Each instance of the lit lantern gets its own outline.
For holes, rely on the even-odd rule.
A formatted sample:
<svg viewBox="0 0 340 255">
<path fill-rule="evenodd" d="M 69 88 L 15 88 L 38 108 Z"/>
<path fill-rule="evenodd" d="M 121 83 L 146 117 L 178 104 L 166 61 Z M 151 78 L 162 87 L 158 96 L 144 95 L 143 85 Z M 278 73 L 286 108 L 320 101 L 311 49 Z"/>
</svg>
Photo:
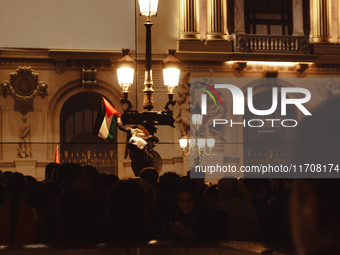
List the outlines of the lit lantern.
<svg viewBox="0 0 340 255">
<path fill-rule="evenodd" d="M 140 0 L 138 1 L 139 3 L 140 11 L 141 15 L 150 17 L 151 16 L 156 16 L 157 14 L 158 0 Z"/>
</svg>

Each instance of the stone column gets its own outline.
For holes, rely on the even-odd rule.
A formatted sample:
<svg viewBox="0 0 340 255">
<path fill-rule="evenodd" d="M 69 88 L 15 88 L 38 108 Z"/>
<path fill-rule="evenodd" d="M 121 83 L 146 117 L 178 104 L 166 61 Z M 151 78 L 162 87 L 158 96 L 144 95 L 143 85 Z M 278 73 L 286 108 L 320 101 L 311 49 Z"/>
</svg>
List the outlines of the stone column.
<svg viewBox="0 0 340 255">
<path fill-rule="evenodd" d="M 338 1 L 338 18 L 337 16 L 338 20 L 338 43 L 340 43 L 340 4 Z"/>
<path fill-rule="evenodd" d="M 205 39 L 206 41 L 207 27 L 207 0 L 199 0 L 199 22 L 200 28 L 199 26 L 200 35 L 200 39 L 204 41 Z"/>
<path fill-rule="evenodd" d="M 234 34 L 245 34 L 245 26 L 244 9 L 244 0 L 234 0 Z"/>
<path fill-rule="evenodd" d="M 198 0 L 181 0 L 181 4 L 180 23 L 180 34 L 179 32 L 180 39 L 200 39 L 199 26 L 199 4 Z"/>
<path fill-rule="evenodd" d="M 227 29 L 227 7 L 226 0 L 208 0 L 207 7 L 207 12 L 208 10 L 207 17 L 207 39 L 210 40 L 223 40 L 227 39 L 228 32 Z"/>
<path fill-rule="evenodd" d="M 310 14 L 310 33 L 309 38 L 312 39 L 313 37 L 313 0 L 310 0 L 310 10 L 309 8 Z"/>
<path fill-rule="evenodd" d="M 313 42 L 316 43 L 332 43 L 331 30 L 331 19 L 332 21 L 331 12 L 331 0 L 313 0 L 313 5 L 312 9 L 313 13 Z"/>
<path fill-rule="evenodd" d="M 331 29 L 332 42 L 337 43 L 339 39 L 339 0 L 332 0 L 331 3 L 332 8 L 330 9 L 332 10 L 331 17 L 331 22 L 332 26 Z"/>
<path fill-rule="evenodd" d="M 292 6 L 293 10 L 293 36 L 304 36 L 303 23 L 303 10 L 302 5 L 303 7 L 302 0 L 293 0 Z"/>
</svg>

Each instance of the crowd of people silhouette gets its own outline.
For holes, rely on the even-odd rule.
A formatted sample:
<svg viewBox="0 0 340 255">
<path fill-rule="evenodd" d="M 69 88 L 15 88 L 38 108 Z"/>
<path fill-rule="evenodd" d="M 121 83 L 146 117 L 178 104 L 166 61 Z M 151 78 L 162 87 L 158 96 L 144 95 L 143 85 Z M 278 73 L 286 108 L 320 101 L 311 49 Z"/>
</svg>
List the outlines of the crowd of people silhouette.
<svg viewBox="0 0 340 255">
<path fill-rule="evenodd" d="M 37 181 L 34 177 L 15 172 L 0 172 L 0 245 L 44 243 L 90 243 L 136 241 L 147 241 L 153 239 L 208 240 L 217 240 L 254 241 L 295 245 L 297 253 L 302 255 L 321 254 L 340 254 L 339 240 L 340 234 L 340 198 L 340 179 L 336 177 L 325 179 L 309 178 L 287 179 L 274 179 L 256 178 L 250 175 L 239 178 L 229 176 L 219 180 L 217 184 L 207 184 L 202 176 L 198 178 L 191 174 L 195 169 L 189 170 L 186 176 L 181 176 L 174 172 L 166 172 L 160 175 L 156 169 L 149 167 L 142 170 L 138 177 L 121 181 L 116 175 L 100 172 L 90 165 L 84 166 L 72 163 L 60 164 L 50 163 L 45 167 L 45 181 Z M 339 146 L 340 142 L 340 100 L 332 100 L 313 113 L 313 117 L 307 118 L 301 125 L 297 143 L 294 162 L 300 164 L 305 163 L 338 164 L 340 156 Z"/>
<path fill-rule="evenodd" d="M 275 221 L 275 217 L 269 217 L 271 210 L 281 210 L 278 205 L 271 202 L 286 193 L 288 189 L 287 182 L 280 183 L 274 191 L 270 184 L 277 180 L 223 178 L 215 185 L 207 185 L 202 178 L 190 178 L 190 170 L 187 176 L 181 176 L 173 172 L 166 172 L 160 176 L 155 168 L 146 168 L 140 173 L 140 177 L 121 181 L 116 175 L 98 172 L 96 168 L 72 163 L 61 164 L 51 163 L 46 166 L 45 181 L 38 181 L 31 176 L 25 176 L 20 173 L 5 172 L 0 174 L 0 222 L 0 244 L 57 243 L 90 243 L 124 241 L 137 241 L 157 239 L 220 240 L 256 241 L 267 241 L 280 242 L 290 240 L 279 227 L 282 218 Z"/>
</svg>

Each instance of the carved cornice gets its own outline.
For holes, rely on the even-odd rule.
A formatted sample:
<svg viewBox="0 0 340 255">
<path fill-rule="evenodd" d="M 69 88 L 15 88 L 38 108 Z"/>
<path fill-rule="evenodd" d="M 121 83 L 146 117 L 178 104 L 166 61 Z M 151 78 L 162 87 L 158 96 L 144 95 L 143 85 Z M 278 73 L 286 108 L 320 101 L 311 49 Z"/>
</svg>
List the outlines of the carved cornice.
<svg viewBox="0 0 340 255">
<path fill-rule="evenodd" d="M 24 59 L 26 60 L 20 59 L 14 59 L 10 58 L 12 59 L 0 59 L 0 67 L 7 68 L 17 68 L 20 66 L 28 66 L 36 68 L 52 68 L 56 65 L 55 64 L 54 62 L 50 60 L 32 59 Z"/>
</svg>

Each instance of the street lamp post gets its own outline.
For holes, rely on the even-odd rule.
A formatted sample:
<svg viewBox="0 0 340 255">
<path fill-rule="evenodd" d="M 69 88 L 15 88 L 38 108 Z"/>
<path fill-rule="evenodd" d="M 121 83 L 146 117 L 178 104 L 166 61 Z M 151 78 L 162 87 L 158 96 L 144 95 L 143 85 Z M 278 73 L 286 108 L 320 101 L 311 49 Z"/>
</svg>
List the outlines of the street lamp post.
<svg viewBox="0 0 340 255">
<path fill-rule="evenodd" d="M 146 28 L 146 41 L 145 62 L 145 72 L 144 91 L 143 89 L 144 95 L 143 108 L 146 110 L 151 111 L 154 107 L 153 93 L 154 91 L 152 87 L 153 83 L 151 65 L 151 28 L 153 24 L 151 21 L 151 17 L 147 15 L 147 19 L 144 24 Z M 143 1 L 138 1 L 141 2 Z"/>
<path fill-rule="evenodd" d="M 132 103 L 128 99 L 129 88 L 133 82 L 133 70 L 135 63 L 133 59 L 128 54 L 128 50 L 124 49 L 122 58 L 118 60 L 118 66 L 117 71 L 119 84 L 122 88 L 123 92 L 122 104 L 127 104 L 127 107 L 124 111 L 122 118 L 124 125 L 129 124 L 141 124 L 153 135 L 157 129 L 154 125 L 166 125 L 174 127 L 174 123 L 173 112 L 169 108 L 170 105 L 174 106 L 175 102 L 173 99 L 173 92 L 179 81 L 179 72 L 180 62 L 174 55 L 176 50 L 169 50 L 168 56 L 163 60 L 163 68 L 164 84 L 168 89 L 168 101 L 165 105 L 163 110 L 159 111 L 153 111 L 154 105 L 153 92 L 154 94 L 152 72 L 151 33 L 152 22 L 151 17 L 157 15 L 158 0 L 139 0 L 140 13 L 142 16 L 146 16 L 146 22 L 144 23 L 146 30 L 145 71 L 143 109 L 144 109 L 143 113 L 133 109 Z"/>
</svg>

